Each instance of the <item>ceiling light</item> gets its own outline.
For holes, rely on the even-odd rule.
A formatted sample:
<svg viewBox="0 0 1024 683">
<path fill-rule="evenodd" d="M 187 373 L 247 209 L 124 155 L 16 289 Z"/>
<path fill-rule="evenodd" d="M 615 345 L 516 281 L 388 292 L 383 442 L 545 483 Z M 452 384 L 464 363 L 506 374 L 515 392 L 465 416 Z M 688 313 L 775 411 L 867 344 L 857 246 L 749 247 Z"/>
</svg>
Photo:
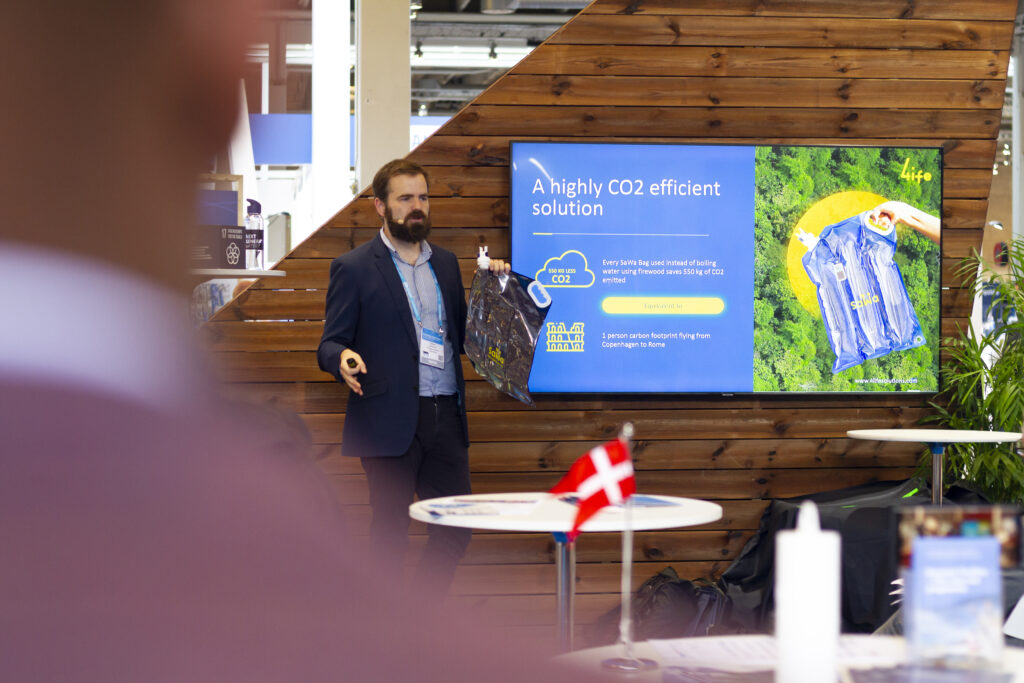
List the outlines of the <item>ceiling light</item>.
<svg viewBox="0 0 1024 683">
<path fill-rule="evenodd" d="M 524 45 L 507 45 L 502 43 L 500 52 L 495 48 L 495 56 L 490 55 L 489 43 L 479 44 L 445 45 L 433 45 L 428 41 L 424 41 L 421 50 L 424 56 L 415 58 L 415 45 L 409 45 L 411 63 L 416 69 L 445 68 L 463 69 L 480 68 L 510 68 L 514 66 L 532 51 L 532 47 Z"/>
<path fill-rule="evenodd" d="M 419 116 L 423 117 L 428 115 L 428 109 L 426 103 L 421 103 L 418 108 L 417 112 Z"/>
<path fill-rule="evenodd" d="M 510 14 L 515 12 L 519 4 L 519 0 L 481 0 L 481 13 L 486 14 Z"/>
</svg>

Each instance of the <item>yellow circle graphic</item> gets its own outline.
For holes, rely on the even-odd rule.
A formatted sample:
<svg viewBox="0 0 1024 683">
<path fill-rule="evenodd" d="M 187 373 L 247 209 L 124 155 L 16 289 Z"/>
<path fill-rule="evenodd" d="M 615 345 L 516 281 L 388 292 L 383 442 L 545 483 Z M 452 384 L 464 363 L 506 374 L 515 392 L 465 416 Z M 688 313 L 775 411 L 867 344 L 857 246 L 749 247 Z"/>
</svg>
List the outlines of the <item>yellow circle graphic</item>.
<svg viewBox="0 0 1024 683">
<path fill-rule="evenodd" d="M 787 268 L 791 287 L 799 303 L 808 311 L 817 317 L 821 316 L 815 286 L 810 280 L 803 266 L 802 259 L 808 249 L 795 237 L 801 229 L 818 237 L 825 227 L 836 223 L 873 208 L 886 201 L 882 196 L 867 191 L 845 191 L 830 195 L 813 204 L 800 219 L 791 233 L 787 251 Z"/>
</svg>

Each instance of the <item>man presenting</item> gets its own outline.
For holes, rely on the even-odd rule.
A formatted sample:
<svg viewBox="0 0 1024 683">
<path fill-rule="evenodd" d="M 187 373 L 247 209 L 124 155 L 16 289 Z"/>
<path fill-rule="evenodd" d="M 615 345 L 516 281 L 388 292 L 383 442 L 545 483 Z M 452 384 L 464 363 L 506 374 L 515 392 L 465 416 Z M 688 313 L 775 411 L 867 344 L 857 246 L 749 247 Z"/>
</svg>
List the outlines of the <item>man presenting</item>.
<svg viewBox="0 0 1024 683">
<path fill-rule="evenodd" d="M 326 303 L 324 332 L 318 350 L 318 365 L 350 388 L 343 434 L 343 456 L 359 457 L 368 481 L 373 518 L 370 531 L 371 550 L 385 572 L 400 572 L 408 540 L 408 508 L 416 493 L 421 499 L 470 493 L 464 378 L 460 361 L 465 335 L 466 300 L 456 255 L 425 240 L 430 231 L 428 179 L 423 167 L 399 158 L 384 165 L 373 179 L 374 206 L 384 222 L 378 237 L 332 261 Z M 419 577 L 437 596 L 446 593 L 472 533 L 467 529 L 430 525 L 428 542 L 419 566 Z M 511 267 L 497 259 L 490 264 L 493 272 L 508 272 Z"/>
</svg>

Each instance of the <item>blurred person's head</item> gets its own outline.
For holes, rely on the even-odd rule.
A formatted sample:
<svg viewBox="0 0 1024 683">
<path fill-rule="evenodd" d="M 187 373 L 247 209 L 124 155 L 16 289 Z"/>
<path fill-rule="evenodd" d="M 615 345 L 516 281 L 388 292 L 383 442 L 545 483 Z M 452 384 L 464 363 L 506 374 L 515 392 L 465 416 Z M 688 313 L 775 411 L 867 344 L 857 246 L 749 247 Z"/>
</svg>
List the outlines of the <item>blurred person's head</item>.
<svg viewBox="0 0 1024 683">
<path fill-rule="evenodd" d="M 415 597 L 375 582 L 375 573 L 351 547 L 327 480 L 308 461 L 309 434 L 299 422 L 282 442 L 240 429 L 218 411 L 191 422 L 115 396 L 14 378 L 2 394 L 5 471 L 0 480 L 0 533 L 13 555 L 0 586 L 0 639 L 14 657 L 0 657 L 0 679 L 7 680 L 429 680 L 481 680 L 519 665 L 509 679 L 544 680 L 538 663 L 485 634 L 472 616 L 431 617 L 432 629 L 408 615 L 426 614 Z M 176 288 L 184 285 L 196 203 L 196 176 L 227 143 L 237 116 L 245 37 L 249 35 L 250 0 L 34 0 L 6 4 L 0 28 L 0 132 L 2 241 L 78 254 Z M 423 169 L 399 172 L 397 178 L 427 184 Z M 304 457 L 278 457 L 276 445 Z"/>
<path fill-rule="evenodd" d="M 0 53 L 5 66 L 0 72 L 0 86 L 6 95 L 0 129 L 5 172 L 0 184 L 6 217 L 0 239 L 75 253 L 127 268 L 174 288 L 183 288 L 196 211 L 196 177 L 226 145 L 237 117 L 245 38 L 252 15 L 250 0 L 178 0 L 63 2 L 56 0 L 10 3 L 0 24 Z"/>
<path fill-rule="evenodd" d="M 396 159 L 386 164 L 376 173 L 372 184 L 375 208 L 384 221 L 385 228 L 389 236 L 408 243 L 419 243 L 428 237 L 431 228 L 428 193 L 429 189 L 429 180 L 426 171 L 416 163 L 403 159 Z"/>
</svg>

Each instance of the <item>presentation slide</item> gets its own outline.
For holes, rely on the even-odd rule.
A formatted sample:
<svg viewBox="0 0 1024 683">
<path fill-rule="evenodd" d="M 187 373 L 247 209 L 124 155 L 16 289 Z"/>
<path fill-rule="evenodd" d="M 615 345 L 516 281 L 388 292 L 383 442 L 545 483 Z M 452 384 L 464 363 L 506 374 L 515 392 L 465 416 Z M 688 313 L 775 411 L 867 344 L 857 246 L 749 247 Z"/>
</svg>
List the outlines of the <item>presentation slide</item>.
<svg viewBox="0 0 1024 683">
<path fill-rule="evenodd" d="M 511 260 L 514 270 L 536 279 L 549 289 L 553 304 L 537 349 L 529 384 L 531 392 L 579 393 L 802 392 L 937 391 L 939 279 L 938 218 L 941 213 L 941 152 L 918 149 L 513 142 L 511 158 Z M 901 270 L 910 267 L 922 278 L 909 294 Z"/>
</svg>

